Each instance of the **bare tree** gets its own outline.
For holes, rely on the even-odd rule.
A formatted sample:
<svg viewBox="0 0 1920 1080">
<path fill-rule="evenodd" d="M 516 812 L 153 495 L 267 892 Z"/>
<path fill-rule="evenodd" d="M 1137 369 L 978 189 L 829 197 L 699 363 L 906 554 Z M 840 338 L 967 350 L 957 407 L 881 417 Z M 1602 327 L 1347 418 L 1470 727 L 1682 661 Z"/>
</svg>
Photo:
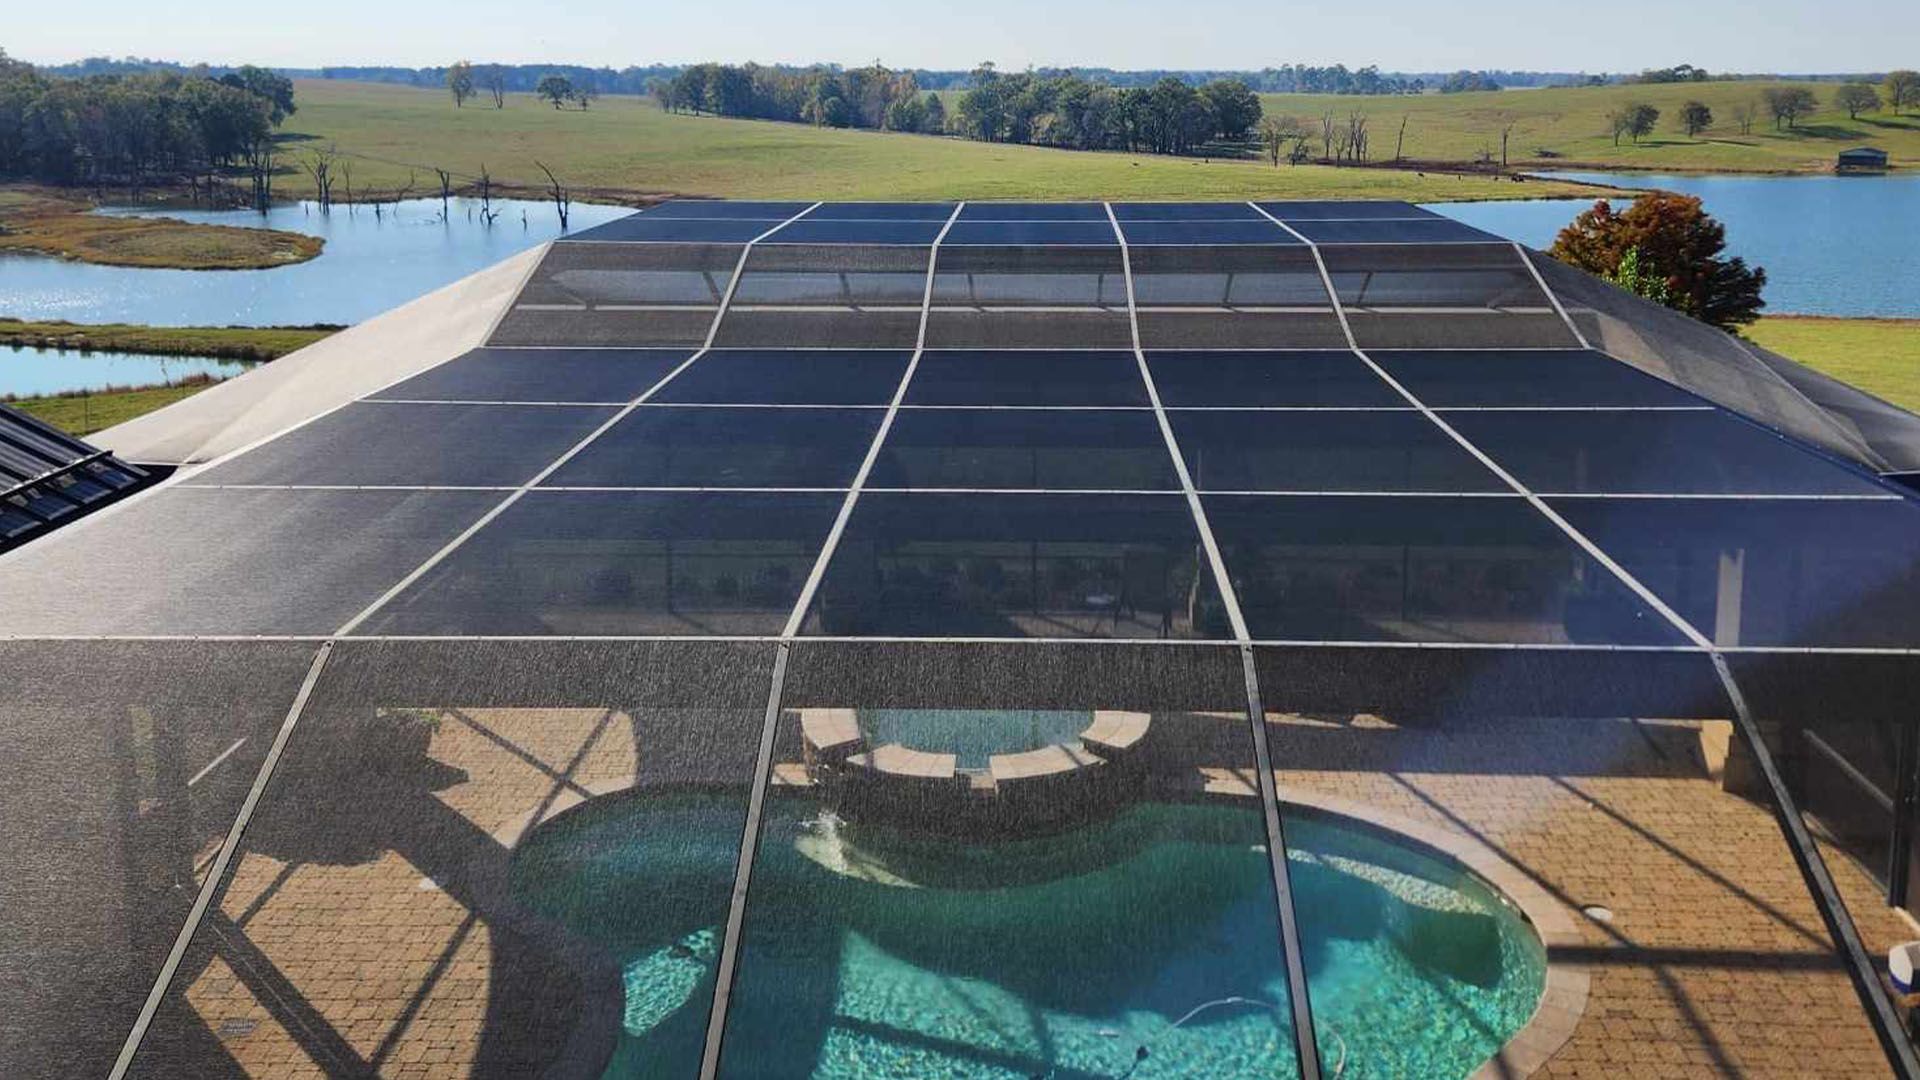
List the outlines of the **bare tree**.
<svg viewBox="0 0 1920 1080">
<path fill-rule="evenodd" d="M 1350 113 L 1341 139 L 1347 159 L 1353 163 L 1362 163 L 1367 160 L 1369 152 L 1368 117 L 1362 112 L 1355 110 Z"/>
<path fill-rule="evenodd" d="M 1324 113 L 1321 119 L 1322 144 L 1323 148 L 1323 160 L 1334 161 L 1335 121 L 1333 113 L 1329 111 Z"/>
<path fill-rule="evenodd" d="M 397 213 L 398 204 L 408 197 L 416 185 L 417 176 L 414 170 L 410 169 L 406 183 L 393 191 L 390 197 L 391 208 Z M 376 212 L 379 206 L 376 201 Z"/>
<path fill-rule="evenodd" d="M 483 162 L 480 167 L 480 172 L 478 182 L 481 200 L 480 214 L 483 225 L 490 226 L 498 216 L 491 206 L 491 192 L 492 180 Z"/>
<path fill-rule="evenodd" d="M 1732 110 L 1732 116 L 1739 128 L 1742 135 L 1750 135 L 1753 123 L 1758 114 L 1758 108 L 1755 102 L 1749 99 L 1736 104 Z"/>
<path fill-rule="evenodd" d="M 1258 130 L 1260 140 L 1275 168 L 1285 155 L 1291 163 L 1298 163 L 1289 152 L 1289 147 L 1301 145 L 1307 138 L 1306 126 L 1297 118 L 1289 115 L 1265 116 L 1260 122 Z"/>
<path fill-rule="evenodd" d="M 557 179 L 552 171 L 543 163 L 536 161 L 536 165 L 546 176 L 549 182 L 549 194 L 555 205 L 562 231 L 567 231 L 570 208 L 570 192 Z"/>
<path fill-rule="evenodd" d="M 1399 162 L 1404 160 L 1403 149 L 1406 130 L 1410 114 L 1403 113 L 1397 136 L 1394 160 Z"/>
<path fill-rule="evenodd" d="M 1503 125 L 1501 132 L 1500 164 L 1503 169 L 1507 168 L 1509 163 L 1509 143 L 1511 134 L 1518 121 L 1508 119 Z"/>
<path fill-rule="evenodd" d="M 346 201 L 351 215 L 354 211 L 353 191 L 351 182 L 352 170 L 350 159 L 346 158 L 340 158 L 337 163 L 345 193 Z"/>
<path fill-rule="evenodd" d="M 318 202 L 324 212 L 329 212 L 332 202 L 333 164 L 338 155 L 337 148 L 330 143 L 327 147 L 310 150 L 308 156 L 301 163 L 314 182 Z"/>
<path fill-rule="evenodd" d="M 277 146 L 272 134 L 262 133 L 257 137 L 249 138 L 242 149 L 242 158 L 251 181 L 253 204 L 257 211 L 264 213 L 269 209 L 272 196 L 272 180 L 277 167 Z"/>
<path fill-rule="evenodd" d="M 447 170 L 435 167 L 434 171 L 439 181 L 440 195 L 443 206 L 443 222 L 450 220 L 449 204 L 452 191 L 452 174 Z"/>
<path fill-rule="evenodd" d="M 479 69 L 478 78 L 480 86 L 489 94 L 496 109 L 504 109 L 507 89 L 507 73 L 505 67 L 499 64 L 488 64 Z"/>
<path fill-rule="evenodd" d="M 1274 116 L 1266 116 L 1261 120 L 1258 129 L 1258 134 L 1261 144 L 1273 167 L 1277 168 L 1280 163 L 1287 138 L 1287 133 L 1279 118 Z"/>
</svg>

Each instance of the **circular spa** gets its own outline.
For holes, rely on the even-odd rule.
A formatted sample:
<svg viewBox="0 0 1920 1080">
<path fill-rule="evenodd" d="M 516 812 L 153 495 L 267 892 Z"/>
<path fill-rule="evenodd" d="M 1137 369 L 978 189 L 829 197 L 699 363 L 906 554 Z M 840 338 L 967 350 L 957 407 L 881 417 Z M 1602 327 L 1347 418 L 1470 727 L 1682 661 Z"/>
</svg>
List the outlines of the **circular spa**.
<svg viewBox="0 0 1920 1080">
<path fill-rule="evenodd" d="M 766 813 L 724 1043 L 723 1074 L 788 1077 L 1283 1077 L 1297 1074 L 1273 893 L 1258 804 L 1248 799 L 1135 802 L 1098 821 L 1045 836 L 972 843 L 841 820 L 805 788 L 775 786 Z M 1290 868 L 1327 1077 L 1467 1077 L 1530 1020 L 1543 990 L 1546 959 L 1538 936 L 1515 908 L 1463 868 L 1369 824 L 1289 807 Z M 604 1077 L 680 1076 L 700 1057 L 743 810 L 740 795 L 651 793 L 598 798 L 530 833 L 515 852 L 512 881 L 518 900 L 618 966 L 620 1024 L 607 1026 Z"/>
</svg>

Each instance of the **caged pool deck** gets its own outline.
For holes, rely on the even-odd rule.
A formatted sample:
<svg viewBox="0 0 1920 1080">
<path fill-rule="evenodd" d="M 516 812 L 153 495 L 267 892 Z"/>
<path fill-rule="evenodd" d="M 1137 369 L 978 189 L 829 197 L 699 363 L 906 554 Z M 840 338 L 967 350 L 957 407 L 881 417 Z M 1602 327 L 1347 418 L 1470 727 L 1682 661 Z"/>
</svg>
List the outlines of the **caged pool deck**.
<svg viewBox="0 0 1920 1080">
<path fill-rule="evenodd" d="M 141 480 L 82 514 L 30 514 L 61 476 L 34 472 L 0 507 L 26 526 L 0 540 L 0 1075 L 202 1076 L 587 1077 L 1870 1077 L 1920 1072 L 1884 984 L 1887 947 L 1917 937 L 1920 648 L 1920 418 L 1459 222 L 1398 203 L 868 204 L 675 201 L 562 239 L 63 452 Z"/>
</svg>

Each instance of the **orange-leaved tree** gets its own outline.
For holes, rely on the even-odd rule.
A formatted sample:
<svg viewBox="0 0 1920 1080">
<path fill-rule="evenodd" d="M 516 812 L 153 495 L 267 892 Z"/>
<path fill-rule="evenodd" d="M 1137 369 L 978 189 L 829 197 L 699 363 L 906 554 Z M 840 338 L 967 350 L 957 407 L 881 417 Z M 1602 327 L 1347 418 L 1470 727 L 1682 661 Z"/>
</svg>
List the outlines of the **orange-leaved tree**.
<svg viewBox="0 0 1920 1080">
<path fill-rule="evenodd" d="M 1725 229 L 1703 210 L 1700 198 L 1656 191 L 1638 197 L 1630 207 L 1616 212 L 1607 200 L 1599 200 L 1561 232 L 1548 252 L 1555 258 L 1617 283 L 1622 261 L 1634 252 L 1634 279 L 1664 283 L 1663 294 L 1648 297 L 1724 330 L 1756 320 L 1764 303 L 1760 295 L 1767 279 L 1764 269 L 1747 266 L 1742 257 L 1724 257 Z"/>
</svg>

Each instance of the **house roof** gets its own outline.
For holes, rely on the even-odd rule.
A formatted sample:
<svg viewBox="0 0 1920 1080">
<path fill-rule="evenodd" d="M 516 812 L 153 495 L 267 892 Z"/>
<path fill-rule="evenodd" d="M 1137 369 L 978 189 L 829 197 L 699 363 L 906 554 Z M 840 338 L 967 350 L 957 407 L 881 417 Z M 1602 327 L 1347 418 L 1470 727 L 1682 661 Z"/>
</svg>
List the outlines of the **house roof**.
<svg viewBox="0 0 1920 1080">
<path fill-rule="evenodd" d="M 342 783 L 398 784 L 443 838 L 477 832 L 452 778 L 409 751 L 428 711 L 555 792 L 516 831 L 555 807 L 652 777 L 668 792 L 722 789 L 743 796 L 716 828 L 720 887 L 686 890 L 688 953 L 736 957 L 753 843 L 792 709 L 1200 711 L 1257 719 L 1269 712 L 1370 712 L 1437 721 L 1488 713 L 1569 721 L 1626 716 L 1910 719 L 1920 671 L 1920 504 L 1875 473 L 1902 451 L 1899 421 L 1795 381 L 1727 337 L 1480 231 L 1407 204 L 1314 202 L 1145 204 L 872 204 L 675 202 L 587 231 L 110 434 L 107 446 L 187 464 L 146 495 L 0 558 L 0 698 L 23 698 L 21 754 L 50 776 L 103 774 L 153 731 L 186 742 L 151 760 L 153 781 L 213 775 L 208 814 L 235 823 L 204 869 L 208 916 L 179 940 L 204 954 L 248 906 L 227 858 L 355 868 L 331 909 L 355 907 L 360 869 L 478 905 L 508 880 L 503 866 L 444 862 L 428 841 L 397 863 L 364 850 L 378 814 L 332 813 L 247 833 L 253 806 L 324 796 Z M 48 928 L 20 964 L 72 977 L 1 1002 L 82 1072 L 104 1072 L 140 1013 L 143 980 L 100 958 L 126 953 L 130 922 L 163 954 L 190 879 L 166 889 L 86 888 L 118 906 L 81 922 L 60 888 L 19 899 L 26 925 Z M 220 1048 L 195 1032 L 183 985 L 164 982 L 143 1051 L 162 1073 Z M 558 948 L 535 923 L 490 940 L 527 990 L 549 963 L 618 988 L 620 973 Z M 599 788 L 586 749 L 555 757 L 540 734 L 582 713 L 633 726 Z M 65 853 L 73 880 L 120 882 L 118 840 Z M 1244 775 L 1267 758 L 1258 722 L 1215 734 Z M 34 803 L 56 827 L 86 783 L 61 780 Z M 37 1043 L 0 1044 L 0 1073 L 32 1072 Z M 576 1006 L 557 999 L 514 1004 L 556 1018 L 535 1031 L 565 1030 Z M 1246 844 L 1284 886 L 1285 847 Z M 194 780 L 152 801 L 154 830 Z M 512 711 L 513 738 L 496 731 L 487 709 Z"/>
</svg>

